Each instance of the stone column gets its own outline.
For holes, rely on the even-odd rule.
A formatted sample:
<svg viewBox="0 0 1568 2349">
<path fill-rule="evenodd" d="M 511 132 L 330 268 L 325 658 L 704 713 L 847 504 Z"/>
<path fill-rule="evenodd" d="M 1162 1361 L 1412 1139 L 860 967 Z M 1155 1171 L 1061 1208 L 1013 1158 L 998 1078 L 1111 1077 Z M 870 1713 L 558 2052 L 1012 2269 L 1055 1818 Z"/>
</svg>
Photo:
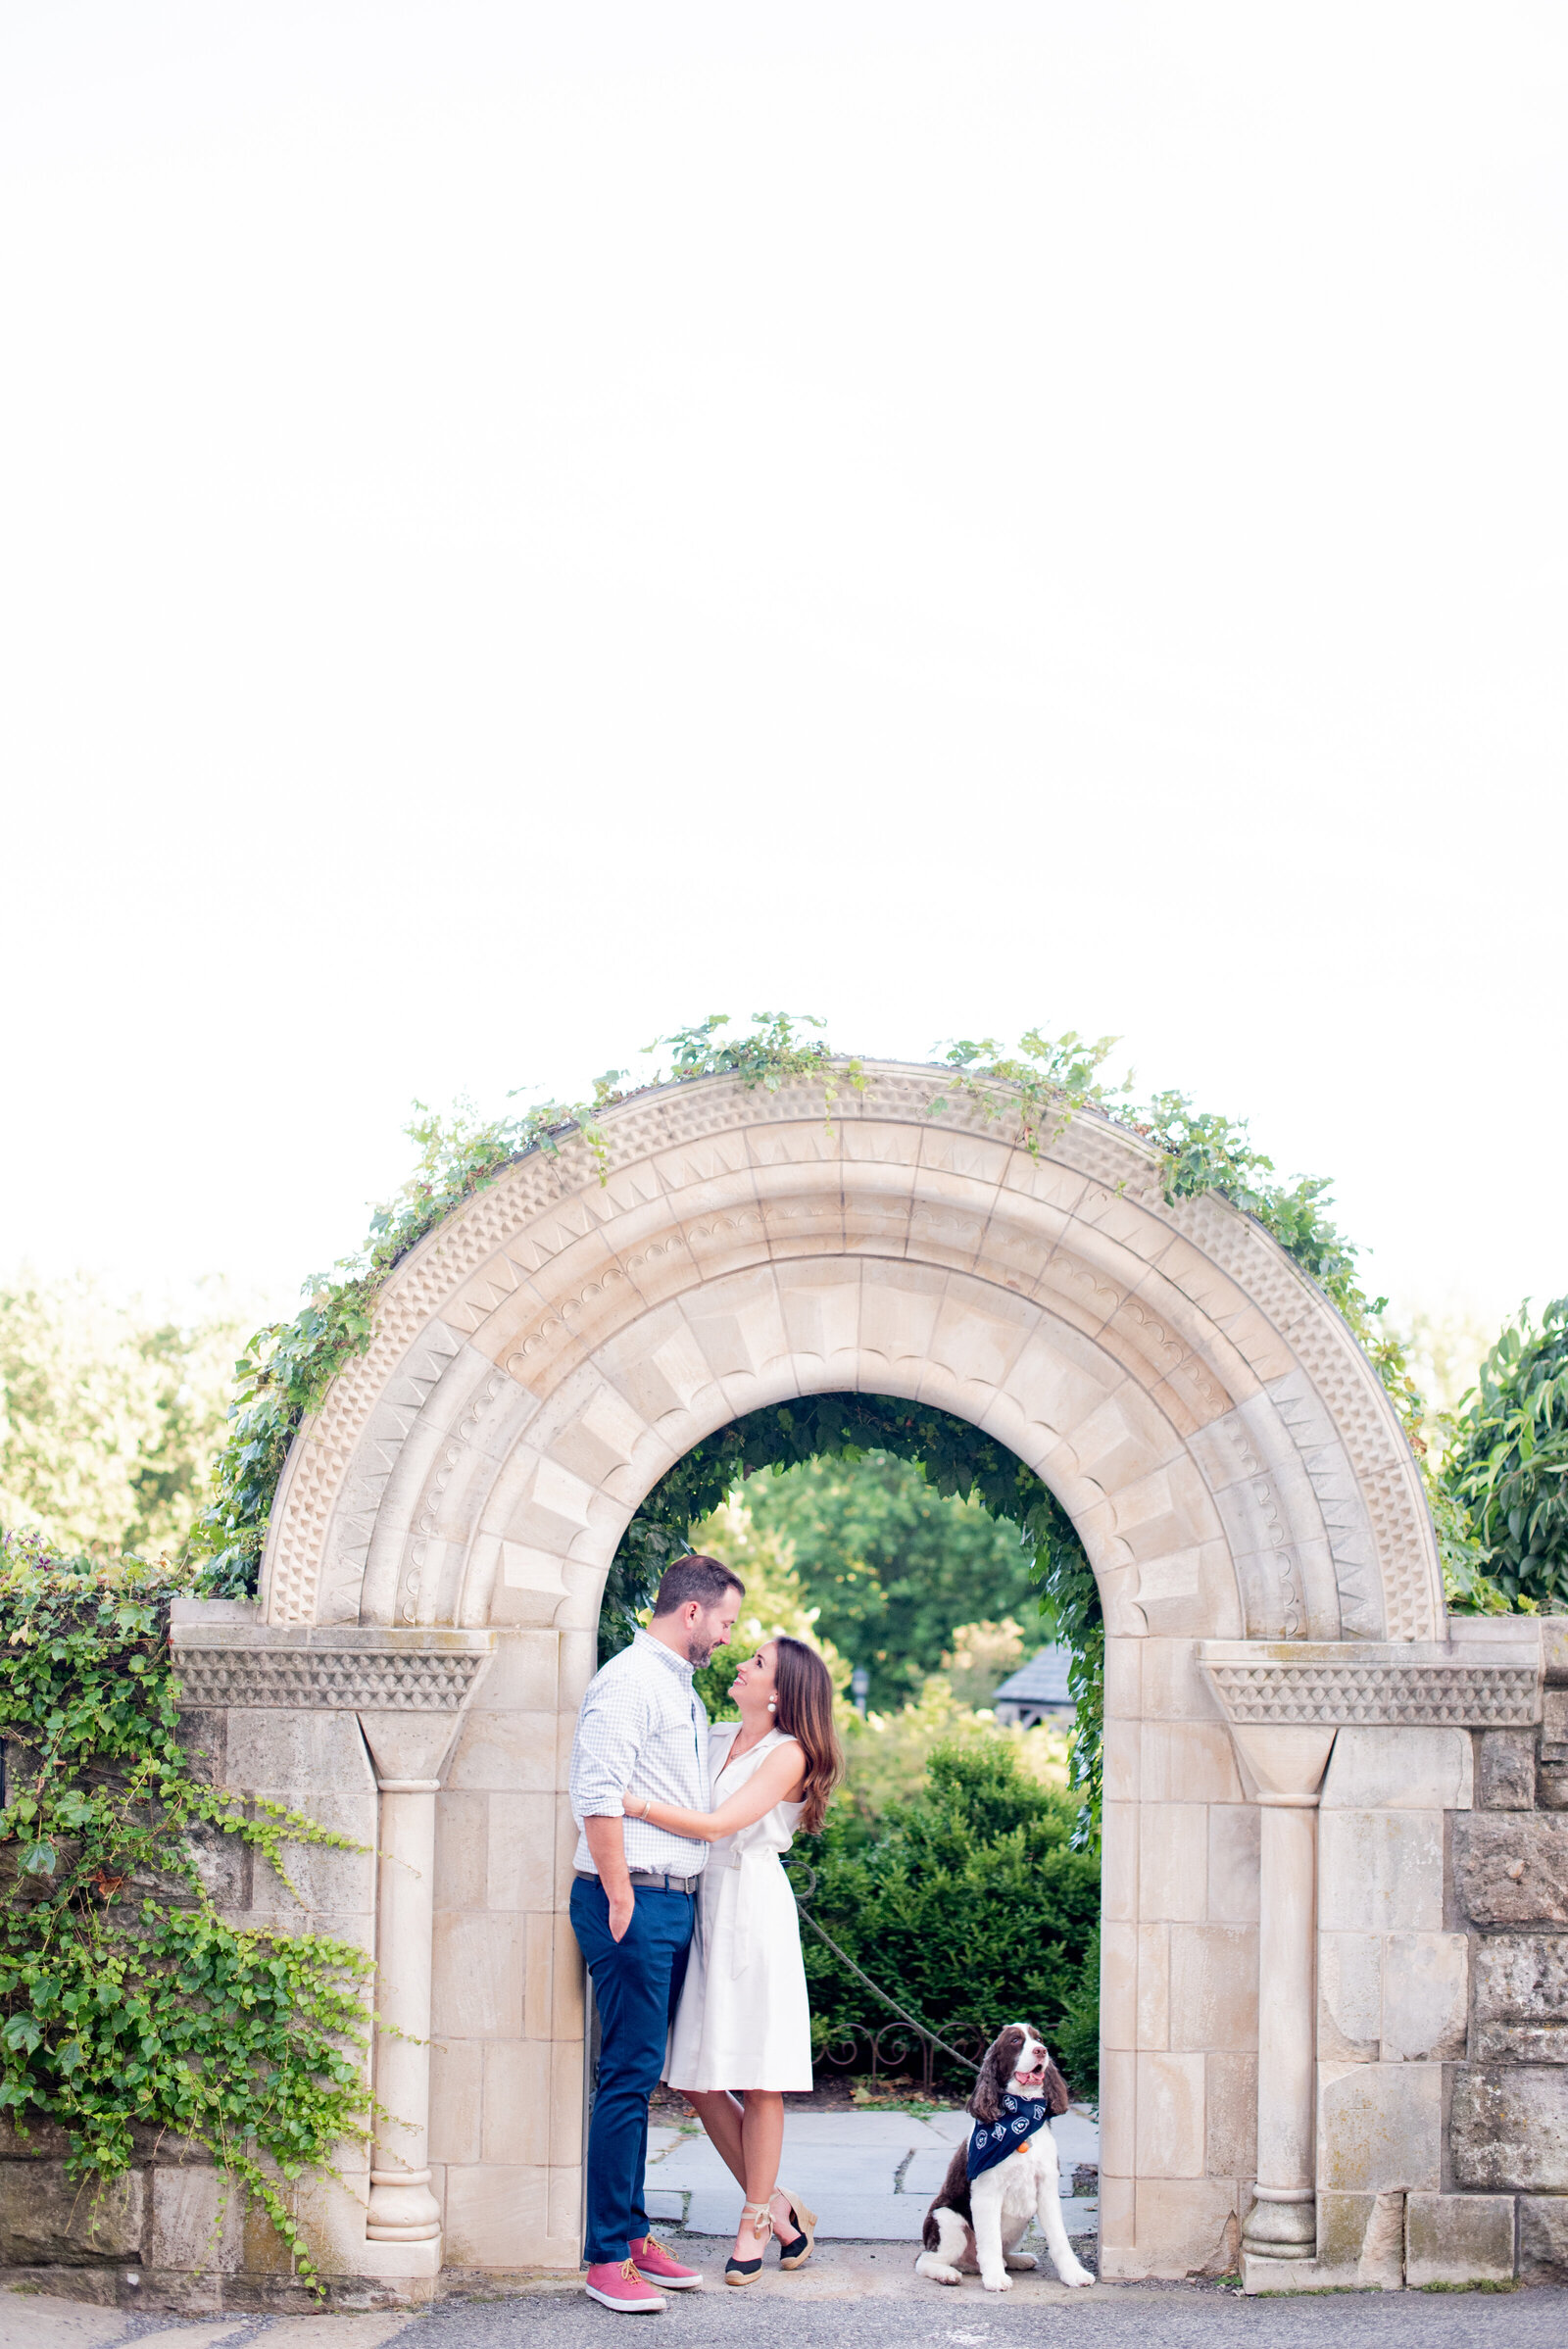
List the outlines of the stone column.
<svg viewBox="0 0 1568 2349">
<path fill-rule="evenodd" d="M 415 2243 L 431 2241 L 442 2233 L 441 2210 L 431 2190 L 428 2145 L 435 1807 L 440 1769 L 458 1727 L 453 1716 L 413 1713 L 362 1713 L 360 1717 L 381 1794 L 375 1998 L 374 2092 L 383 2114 L 377 2119 L 369 2185 L 368 2237 L 372 2242 Z"/>
<path fill-rule="evenodd" d="M 1311 2260 L 1316 2248 L 1315 2163 L 1316 1812 L 1320 1788 L 1336 1734 L 1335 1728 L 1233 1725 L 1233 1738 L 1255 1785 L 1261 1812 L 1259 1905 L 1259 2018 L 1256 2195 L 1244 2227 L 1243 2247 L 1251 2254 L 1285 2260 Z"/>
</svg>

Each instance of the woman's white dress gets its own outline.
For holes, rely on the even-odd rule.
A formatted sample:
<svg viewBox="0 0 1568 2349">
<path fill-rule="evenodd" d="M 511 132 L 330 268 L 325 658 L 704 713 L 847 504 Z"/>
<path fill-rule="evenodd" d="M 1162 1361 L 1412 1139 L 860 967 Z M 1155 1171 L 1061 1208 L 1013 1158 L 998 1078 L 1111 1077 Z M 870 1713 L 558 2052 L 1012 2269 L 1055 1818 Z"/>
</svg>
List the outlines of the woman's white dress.
<svg viewBox="0 0 1568 2349">
<path fill-rule="evenodd" d="M 809 2090 L 812 2085 L 808 2002 L 794 1897 L 783 1870 L 782 1854 L 789 1850 L 804 1805 L 784 1801 L 752 1825 L 714 1843 L 702 1875 L 699 1917 L 663 2071 L 669 2084 L 680 2090 Z M 710 1729 L 710 1766 L 714 1809 L 736 1794 L 769 1754 L 788 1739 L 775 1729 L 732 1765 L 726 1758 L 740 1726 L 732 1722 Z"/>
</svg>

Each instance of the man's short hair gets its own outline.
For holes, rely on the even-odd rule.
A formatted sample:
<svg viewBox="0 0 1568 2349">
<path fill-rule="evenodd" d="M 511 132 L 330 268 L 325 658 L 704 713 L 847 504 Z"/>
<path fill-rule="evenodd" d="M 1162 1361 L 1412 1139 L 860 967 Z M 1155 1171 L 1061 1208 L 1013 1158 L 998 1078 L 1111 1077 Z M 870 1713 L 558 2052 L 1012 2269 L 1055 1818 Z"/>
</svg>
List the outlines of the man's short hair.
<svg viewBox="0 0 1568 2349">
<path fill-rule="evenodd" d="M 731 1568 L 711 1556 L 691 1552 L 673 1562 L 662 1578 L 653 1608 L 654 1617 L 665 1616 L 694 1600 L 707 1610 L 719 1604 L 729 1590 L 745 1595 L 745 1584 Z"/>
</svg>

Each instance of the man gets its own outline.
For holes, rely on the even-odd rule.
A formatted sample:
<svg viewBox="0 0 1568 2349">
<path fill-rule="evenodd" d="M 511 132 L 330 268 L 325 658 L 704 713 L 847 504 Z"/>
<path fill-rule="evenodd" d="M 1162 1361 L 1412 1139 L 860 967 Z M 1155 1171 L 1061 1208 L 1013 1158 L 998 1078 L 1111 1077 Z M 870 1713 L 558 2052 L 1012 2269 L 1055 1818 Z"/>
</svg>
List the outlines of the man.
<svg viewBox="0 0 1568 2349">
<path fill-rule="evenodd" d="M 650 2236 L 643 2202 L 650 2093 L 661 2077 L 669 2028 L 684 1981 L 700 1874 L 710 1847 L 624 1817 L 621 1795 L 633 1786 L 654 1799 L 695 1810 L 709 1810 L 708 1717 L 692 1677 L 730 1639 L 745 1591 L 737 1575 L 711 1557 L 692 1553 L 672 1563 L 660 1584 L 650 1626 L 597 1673 L 581 1707 L 570 1766 L 570 1798 L 579 1831 L 570 1910 L 574 1931 L 593 1980 L 603 2035 L 588 2150 L 586 2257 L 588 2295 L 618 2314 L 658 2311 L 666 2305 L 659 2289 L 693 2289 L 703 2277 L 672 2260 Z"/>
</svg>

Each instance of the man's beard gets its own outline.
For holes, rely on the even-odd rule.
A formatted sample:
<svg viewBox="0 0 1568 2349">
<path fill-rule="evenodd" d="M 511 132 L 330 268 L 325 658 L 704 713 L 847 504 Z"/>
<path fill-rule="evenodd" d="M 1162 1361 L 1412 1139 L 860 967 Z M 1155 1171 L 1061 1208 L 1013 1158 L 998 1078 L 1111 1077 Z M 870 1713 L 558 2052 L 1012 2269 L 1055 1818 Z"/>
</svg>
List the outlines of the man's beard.
<svg viewBox="0 0 1568 2349">
<path fill-rule="evenodd" d="M 688 1643 L 688 1660 L 696 1671 L 706 1668 L 720 1645 L 726 1643 L 719 1640 L 701 1641 L 694 1638 Z"/>
</svg>

